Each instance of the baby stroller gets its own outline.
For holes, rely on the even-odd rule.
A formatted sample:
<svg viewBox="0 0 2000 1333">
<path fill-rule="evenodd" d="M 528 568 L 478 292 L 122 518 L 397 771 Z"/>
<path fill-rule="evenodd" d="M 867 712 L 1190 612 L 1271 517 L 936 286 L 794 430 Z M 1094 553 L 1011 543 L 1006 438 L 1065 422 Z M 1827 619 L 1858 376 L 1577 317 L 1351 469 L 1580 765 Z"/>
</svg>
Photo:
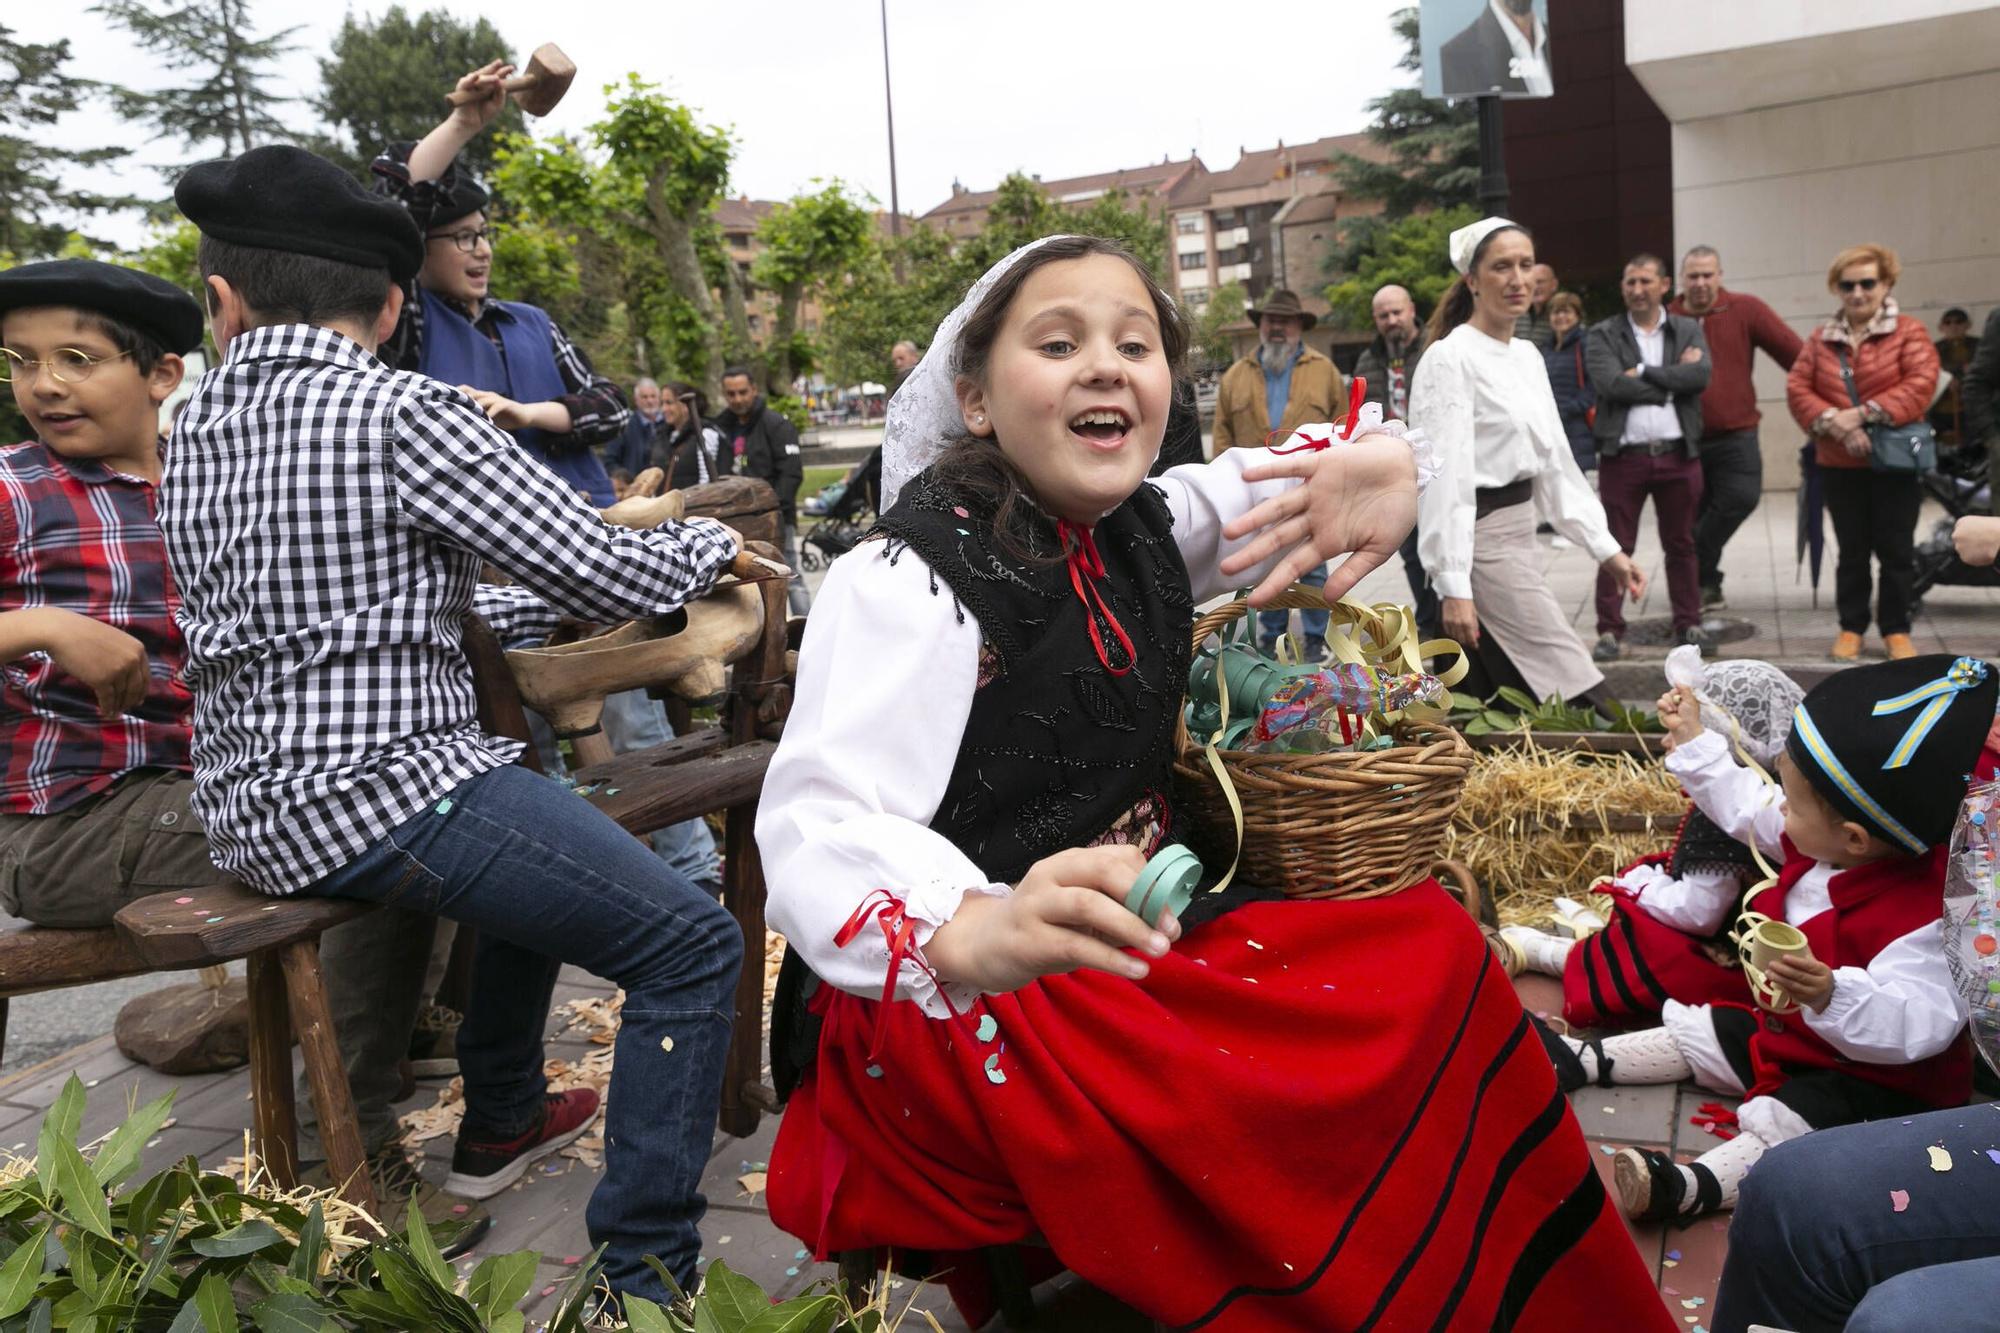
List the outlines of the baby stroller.
<svg viewBox="0 0 2000 1333">
<path fill-rule="evenodd" d="M 1993 501 L 1983 456 L 1963 450 L 1940 459 L 1938 469 L 1920 474 L 1923 489 L 1945 509 L 1947 516 L 1935 525 L 1929 537 L 1918 543 L 1915 549 L 1916 576 L 1912 595 L 1919 600 L 1933 585 L 1992 587 L 2000 586 L 2000 572 L 1991 567 L 1972 568 L 1957 557 L 1951 534 L 1957 520 L 1968 515 L 1993 513 Z"/>
<path fill-rule="evenodd" d="M 870 530 L 880 484 L 881 452 L 879 445 L 853 477 L 823 508 L 820 520 L 801 535 L 800 562 L 806 571 L 815 572 L 826 568 L 834 559 L 852 549 Z"/>
</svg>

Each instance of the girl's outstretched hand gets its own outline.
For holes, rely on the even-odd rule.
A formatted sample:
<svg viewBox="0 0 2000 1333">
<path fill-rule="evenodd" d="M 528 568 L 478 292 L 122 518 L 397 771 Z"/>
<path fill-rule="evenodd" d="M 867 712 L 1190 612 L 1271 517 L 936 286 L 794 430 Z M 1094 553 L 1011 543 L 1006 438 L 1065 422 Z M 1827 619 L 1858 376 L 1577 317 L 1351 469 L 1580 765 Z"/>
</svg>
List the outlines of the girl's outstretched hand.
<svg viewBox="0 0 2000 1333">
<path fill-rule="evenodd" d="M 1280 551 L 1289 551 L 1248 596 L 1252 605 L 1263 606 L 1306 572 L 1344 554 L 1349 557 L 1328 576 L 1324 594 L 1331 603 L 1396 552 L 1416 521 L 1418 495 L 1414 457 L 1402 437 L 1375 433 L 1319 451 L 1281 455 L 1243 471 L 1246 482 L 1299 476 L 1305 483 L 1260 504 L 1225 527 L 1224 536 L 1234 541 L 1262 529 L 1253 541 L 1220 563 L 1221 572 L 1229 576 L 1259 564 Z"/>
<path fill-rule="evenodd" d="M 924 949 L 924 958 L 939 979 L 991 993 L 1008 993 L 1041 977 L 1089 967 L 1137 980 L 1148 974 L 1148 964 L 1121 951 L 1132 948 L 1155 957 L 1164 956 L 1181 929 L 1169 912 L 1155 930 L 1123 906 L 1124 899 L 1146 864 L 1145 855 L 1133 847 L 1107 846 L 1063 851 L 1034 864 L 1009 897 L 968 894 L 951 920 L 936 930 Z"/>
</svg>

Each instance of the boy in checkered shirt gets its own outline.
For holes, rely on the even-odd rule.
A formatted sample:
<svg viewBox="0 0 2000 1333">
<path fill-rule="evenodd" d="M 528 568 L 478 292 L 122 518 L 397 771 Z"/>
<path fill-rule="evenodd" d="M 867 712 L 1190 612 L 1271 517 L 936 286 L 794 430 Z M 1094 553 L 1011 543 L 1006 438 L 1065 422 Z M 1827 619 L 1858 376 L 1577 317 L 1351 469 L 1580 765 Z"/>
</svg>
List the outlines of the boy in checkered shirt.
<svg viewBox="0 0 2000 1333">
<path fill-rule="evenodd" d="M 195 798 L 217 862 L 264 892 L 359 898 L 439 914 L 476 927 L 479 943 L 458 1051 L 467 1107 L 446 1189 L 484 1199 L 593 1123 L 599 1100 L 591 1090 L 548 1091 L 540 1036 L 560 963 L 580 964 L 626 990 L 605 1134 L 607 1166 L 586 1214 L 614 1292 L 668 1299 L 644 1257 L 655 1254 L 684 1286 L 695 1280 L 701 1195 L 742 953 L 742 935 L 727 912 L 596 809 L 514 761 L 520 746 L 480 731 L 460 633 L 482 565 L 489 562 L 558 610 L 594 622 L 662 614 L 704 594 L 736 553 L 735 534 L 705 519 L 640 532 L 611 527 L 453 386 L 385 366 L 375 354 L 423 257 L 423 240 L 403 208 L 368 193 L 332 164 L 294 147 L 269 147 L 189 170 L 175 200 L 202 232 L 199 259 L 221 365 L 202 378 L 178 423 L 159 514 L 182 603 L 195 710 Z"/>
<path fill-rule="evenodd" d="M 221 882 L 189 804 L 191 699 L 179 675 L 186 648 L 171 618 L 177 601 L 153 509 L 164 456 L 158 413 L 183 379 L 183 359 L 202 339 L 202 312 L 184 291 L 152 275 L 93 261 L 59 259 L 0 272 L 0 361 L 35 438 L 0 450 L 0 739 L 0 910 L 48 927 L 102 927 L 131 897 Z"/>
</svg>

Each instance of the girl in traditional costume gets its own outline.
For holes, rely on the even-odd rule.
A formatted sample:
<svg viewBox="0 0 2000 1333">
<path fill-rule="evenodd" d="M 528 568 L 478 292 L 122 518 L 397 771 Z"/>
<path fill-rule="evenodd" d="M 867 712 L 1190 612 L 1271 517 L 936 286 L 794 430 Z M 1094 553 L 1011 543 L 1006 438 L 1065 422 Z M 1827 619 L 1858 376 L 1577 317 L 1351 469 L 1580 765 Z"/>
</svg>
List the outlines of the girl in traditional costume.
<svg viewBox="0 0 2000 1333">
<path fill-rule="evenodd" d="M 1386 427 L 1315 453 L 1239 449 L 1148 482 L 1187 331 L 1170 300 L 1124 250 L 1100 240 L 1058 236 L 1017 251 L 977 283 L 891 406 L 880 533 L 831 567 L 801 648 L 797 699 L 767 781 L 757 827 L 774 925 L 820 979 L 810 1005 L 821 1026 L 774 1145 L 768 1197 L 772 1218 L 823 1255 L 860 1248 L 944 1255 L 962 1304 L 980 1247 L 1039 1238 L 1063 1265 L 1141 1311 L 1180 1328 L 1238 1329 L 1670 1327 L 1517 1001 L 1472 920 L 1430 880 L 1380 899 L 1314 903 L 1237 890 L 1147 922 L 1121 904 L 1150 853 L 1177 836 L 1169 770 L 1196 602 L 1255 581 L 1260 602 L 1304 570 L 1351 550 L 1326 591 L 1335 597 L 1395 550 L 1413 522 L 1423 450 Z"/>
</svg>

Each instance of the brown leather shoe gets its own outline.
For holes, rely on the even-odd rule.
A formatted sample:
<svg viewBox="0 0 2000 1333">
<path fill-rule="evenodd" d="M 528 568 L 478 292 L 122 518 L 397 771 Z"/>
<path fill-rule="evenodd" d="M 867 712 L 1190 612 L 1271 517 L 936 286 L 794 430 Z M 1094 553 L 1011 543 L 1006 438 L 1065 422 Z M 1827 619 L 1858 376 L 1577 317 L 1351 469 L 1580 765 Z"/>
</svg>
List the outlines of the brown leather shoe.
<svg viewBox="0 0 2000 1333">
<path fill-rule="evenodd" d="M 1883 636 L 1888 657 L 1892 660 L 1900 660 L 1912 658 L 1918 655 L 1918 651 L 1908 633 L 1891 633 Z"/>
<path fill-rule="evenodd" d="M 1850 663 L 1858 660 L 1863 642 L 1861 634 L 1843 630 L 1838 635 L 1829 655 L 1832 660 L 1837 662 Z"/>
</svg>

